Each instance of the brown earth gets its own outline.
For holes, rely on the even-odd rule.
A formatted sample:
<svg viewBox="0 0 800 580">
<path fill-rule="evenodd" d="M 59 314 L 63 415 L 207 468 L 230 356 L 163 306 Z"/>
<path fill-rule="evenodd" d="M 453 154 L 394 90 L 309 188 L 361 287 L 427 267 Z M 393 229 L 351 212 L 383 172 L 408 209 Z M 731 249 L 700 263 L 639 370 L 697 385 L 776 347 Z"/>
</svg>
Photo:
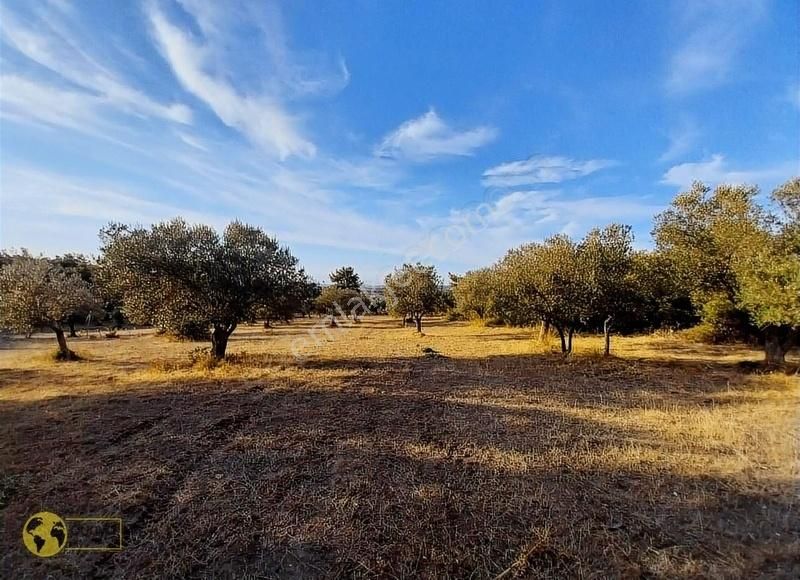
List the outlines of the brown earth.
<svg viewBox="0 0 800 580">
<path fill-rule="evenodd" d="M 148 331 L 124 331 L 118 340 L 82 337 L 69 343 L 85 360 L 68 363 L 52 362 L 53 337 L 7 340 L 0 349 L 0 577 L 301 578 L 358 577 L 421 578 L 800 578 L 800 527 L 798 473 L 800 380 L 792 375 L 744 373 L 738 363 L 762 356 L 745 348 L 696 345 L 669 336 L 614 338 L 614 358 L 602 359 L 598 337 L 580 337 L 572 361 L 533 341 L 531 331 L 432 321 L 421 336 L 386 317 L 371 317 L 354 327 L 317 331 L 318 345 L 308 335 L 315 319 L 265 331 L 259 326 L 241 327 L 231 339 L 231 360 L 216 367 L 189 361 L 187 354 L 199 345 L 154 336 Z M 50 559 L 35 558 L 22 547 L 21 528 L 29 515 L 45 509 L 63 516 L 120 516 L 124 523 L 124 549 L 119 552 L 64 552 Z"/>
</svg>

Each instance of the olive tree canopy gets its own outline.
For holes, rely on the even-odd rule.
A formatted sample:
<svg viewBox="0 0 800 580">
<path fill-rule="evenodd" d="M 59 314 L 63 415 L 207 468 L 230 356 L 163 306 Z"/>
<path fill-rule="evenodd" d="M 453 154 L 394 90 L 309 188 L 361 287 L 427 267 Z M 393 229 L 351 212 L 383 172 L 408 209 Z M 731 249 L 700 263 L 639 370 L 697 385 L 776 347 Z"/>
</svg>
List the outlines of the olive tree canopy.
<svg viewBox="0 0 800 580">
<path fill-rule="evenodd" d="M 679 273 L 693 290 L 693 299 L 704 307 L 705 315 L 721 302 L 729 303 L 729 308 L 738 310 L 758 329 L 765 347 L 765 361 L 771 364 L 783 364 L 787 352 L 796 342 L 800 326 L 800 179 L 796 178 L 778 188 L 773 194 L 774 210 L 757 203 L 758 187 L 742 185 L 719 185 L 713 191 L 701 183 L 695 183 L 690 190 L 677 196 L 669 209 L 657 216 L 654 234 L 658 248 L 680 267 Z"/>
<path fill-rule="evenodd" d="M 114 224 L 101 232 L 102 246 L 100 269 L 105 284 L 118 290 L 123 299 L 125 314 L 134 322 L 154 324 L 165 329 L 177 329 L 187 323 L 201 324 L 211 329 L 212 355 L 217 358 L 224 357 L 229 337 L 240 321 L 252 319 L 265 309 L 285 313 L 284 302 L 287 295 L 295 294 L 297 285 L 304 282 L 304 277 L 290 251 L 260 229 L 235 221 L 228 225 L 221 237 L 213 228 L 203 225 L 189 225 L 180 218 L 153 226 L 149 229 Z"/>
<path fill-rule="evenodd" d="M 389 311 L 394 315 L 413 318 L 415 322 L 417 331 L 421 331 L 423 317 L 439 311 L 442 303 L 442 281 L 434 267 L 419 264 L 406 264 L 385 277 L 386 300 Z"/>
<path fill-rule="evenodd" d="M 45 258 L 35 258 L 28 255 L 14 258 L 0 269 L 0 326 L 19 332 L 29 332 L 38 327 L 46 327 L 55 332 L 59 348 L 59 357 L 63 359 L 73 359 L 73 354 L 68 348 L 64 334 L 63 326 L 70 315 L 83 308 L 97 308 L 97 300 L 90 287 L 77 272 L 67 270 L 60 265 Z"/>
</svg>

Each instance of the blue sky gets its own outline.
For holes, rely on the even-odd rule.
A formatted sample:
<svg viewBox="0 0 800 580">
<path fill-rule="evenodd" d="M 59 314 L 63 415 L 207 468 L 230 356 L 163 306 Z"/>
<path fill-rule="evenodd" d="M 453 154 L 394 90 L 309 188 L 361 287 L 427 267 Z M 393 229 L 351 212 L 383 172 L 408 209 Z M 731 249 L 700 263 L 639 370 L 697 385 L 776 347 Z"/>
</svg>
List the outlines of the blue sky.
<svg viewBox="0 0 800 580">
<path fill-rule="evenodd" d="M 354 264 L 366 280 L 376 281 L 401 262 L 424 260 L 454 273 L 491 263 L 512 247 L 559 232 L 580 236 L 589 228 L 616 221 L 633 225 L 639 246 L 648 246 L 651 217 L 692 181 L 757 183 L 765 192 L 800 170 L 800 1 L 710 0 L 647 2 L 454 2 L 208 2 L 197 0 L 126 2 L 49 0 L 40 2 L 4 1 L 0 11 L 0 245 L 52 254 L 68 251 L 97 252 L 97 230 L 110 220 L 146 224 L 179 215 L 220 227 L 235 218 L 259 225 L 290 246 L 310 272 L 322 280 L 337 265 Z"/>
</svg>

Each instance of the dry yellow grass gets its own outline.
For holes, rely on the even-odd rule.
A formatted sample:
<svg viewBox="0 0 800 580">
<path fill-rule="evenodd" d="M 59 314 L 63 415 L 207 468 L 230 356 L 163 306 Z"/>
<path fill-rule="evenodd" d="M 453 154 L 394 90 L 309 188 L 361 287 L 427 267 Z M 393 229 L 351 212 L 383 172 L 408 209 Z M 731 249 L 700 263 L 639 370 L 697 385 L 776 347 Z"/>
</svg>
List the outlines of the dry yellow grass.
<svg viewBox="0 0 800 580">
<path fill-rule="evenodd" d="M 0 348 L 0 506 L 3 522 L 0 576 L 41 577 L 45 575 L 143 577 L 426 577 L 431 578 L 606 577 L 797 577 L 800 573 L 798 498 L 800 380 L 796 376 L 744 374 L 736 363 L 761 357 L 747 348 L 701 346 L 668 337 L 614 338 L 612 359 L 600 358 L 600 338 L 579 337 L 575 356 L 569 362 L 533 340 L 531 331 L 432 321 L 421 336 L 386 317 L 370 317 L 354 327 L 332 331 L 298 361 L 292 354 L 317 320 L 297 322 L 268 331 L 256 326 L 239 328 L 230 342 L 231 361 L 212 367 L 190 364 L 188 354 L 199 345 L 126 330 L 118 340 L 80 338 L 70 344 L 86 361 L 56 364 L 48 359 L 51 337 L 9 341 Z M 125 520 L 125 550 L 115 554 L 69 554 L 41 561 L 26 554 L 18 535 L 27 516 L 45 507 L 63 515 L 119 515 Z M 442 356 L 425 356 L 428 347 Z"/>
</svg>

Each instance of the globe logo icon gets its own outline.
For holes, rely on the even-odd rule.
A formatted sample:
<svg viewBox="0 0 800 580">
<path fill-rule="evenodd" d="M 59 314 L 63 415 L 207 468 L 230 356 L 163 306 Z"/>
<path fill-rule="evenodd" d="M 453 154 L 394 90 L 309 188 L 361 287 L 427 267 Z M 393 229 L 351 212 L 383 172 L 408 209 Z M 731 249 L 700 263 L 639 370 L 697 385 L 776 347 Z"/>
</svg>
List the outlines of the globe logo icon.
<svg viewBox="0 0 800 580">
<path fill-rule="evenodd" d="M 62 518 L 52 512 L 38 512 L 30 517 L 23 526 L 22 535 L 23 543 L 31 553 L 39 557 L 49 557 L 54 556 L 63 550 L 67 542 L 67 527 Z"/>
</svg>

